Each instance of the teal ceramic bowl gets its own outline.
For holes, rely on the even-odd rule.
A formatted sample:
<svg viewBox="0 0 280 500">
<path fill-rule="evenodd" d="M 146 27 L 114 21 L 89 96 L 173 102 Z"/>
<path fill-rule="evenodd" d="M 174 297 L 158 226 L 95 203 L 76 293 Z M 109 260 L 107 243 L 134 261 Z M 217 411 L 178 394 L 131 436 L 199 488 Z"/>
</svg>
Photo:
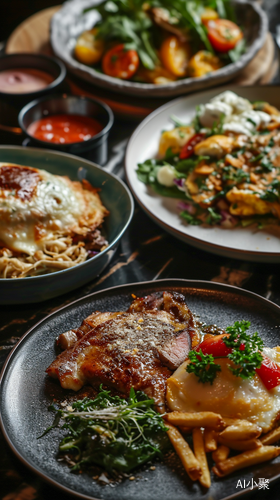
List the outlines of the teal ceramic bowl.
<svg viewBox="0 0 280 500">
<path fill-rule="evenodd" d="M 0 162 L 8 162 L 43 169 L 57 175 L 66 175 L 72 180 L 81 180 L 85 177 L 93 186 L 101 188 L 100 195 L 103 203 L 110 212 L 103 225 L 102 231 L 109 244 L 106 249 L 88 260 L 71 268 L 40 276 L 15 279 L 0 279 L 0 304 L 15 304 L 40 302 L 61 295 L 77 288 L 89 282 L 102 272 L 111 260 L 117 248 L 119 242 L 131 221 L 134 208 L 133 198 L 125 184 L 118 178 L 91 162 L 66 153 L 54 152 L 49 150 L 11 146 L 0 146 Z"/>
</svg>

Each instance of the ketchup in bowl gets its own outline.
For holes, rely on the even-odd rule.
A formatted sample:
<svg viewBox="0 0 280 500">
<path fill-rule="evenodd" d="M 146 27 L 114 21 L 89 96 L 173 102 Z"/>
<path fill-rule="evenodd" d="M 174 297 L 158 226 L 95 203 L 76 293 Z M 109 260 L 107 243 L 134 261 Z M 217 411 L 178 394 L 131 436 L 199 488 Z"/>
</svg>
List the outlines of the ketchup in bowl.
<svg viewBox="0 0 280 500">
<path fill-rule="evenodd" d="M 86 116 L 72 114 L 59 114 L 50 116 L 34 121 L 28 126 L 27 131 L 31 136 L 39 140 L 59 144 L 67 144 L 87 141 L 100 132 L 104 128 L 100 122 L 93 118 Z"/>
</svg>

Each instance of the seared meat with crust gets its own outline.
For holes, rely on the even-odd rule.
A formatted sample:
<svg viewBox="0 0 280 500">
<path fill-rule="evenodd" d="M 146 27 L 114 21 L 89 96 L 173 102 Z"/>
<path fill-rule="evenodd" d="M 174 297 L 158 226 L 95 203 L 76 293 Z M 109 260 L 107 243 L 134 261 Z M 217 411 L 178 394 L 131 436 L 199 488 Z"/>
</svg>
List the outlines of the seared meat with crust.
<svg viewBox="0 0 280 500">
<path fill-rule="evenodd" d="M 128 396 L 131 386 L 136 390 L 142 390 L 150 397 L 154 398 L 158 406 L 164 405 L 167 378 L 171 375 L 170 369 L 174 370 L 185 360 L 192 345 L 191 339 L 195 334 L 195 329 L 192 314 L 186 304 L 183 296 L 176 293 L 163 292 L 160 298 L 152 295 L 134 300 L 127 312 L 102 313 L 98 312 L 94 313 L 84 320 L 80 328 L 70 331 L 77 338 L 76 342 L 59 355 L 49 367 L 46 372 L 54 378 L 58 378 L 63 388 L 77 390 L 87 383 L 98 387 L 101 383 L 114 388 Z"/>
</svg>

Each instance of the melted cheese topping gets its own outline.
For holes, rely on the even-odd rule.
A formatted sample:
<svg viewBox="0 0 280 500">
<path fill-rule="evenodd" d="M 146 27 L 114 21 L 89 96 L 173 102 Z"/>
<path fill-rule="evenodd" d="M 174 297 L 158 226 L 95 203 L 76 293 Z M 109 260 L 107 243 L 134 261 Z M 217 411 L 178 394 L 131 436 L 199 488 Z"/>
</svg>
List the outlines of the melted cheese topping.
<svg viewBox="0 0 280 500">
<path fill-rule="evenodd" d="M 269 391 L 268 391 L 257 374 L 251 380 L 244 380 L 232 374 L 228 367 L 229 359 L 220 359 L 217 361 L 221 366 L 222 370 L 218 374 L 212 385 L 209 383 L 204 383 L 198 382 L 198 378 L 192 373 L 186 372 L 186 368 L 189 361 L 185 361 L 174 373 L 167 381 L 167 398 L 168 406 L 173 410 L 188 412 L 211 411 L 221 414 L 224 417 L 228 417 L 246 419 L 259 425 L 265 433 L 271 428 L 280 411 L 280 385 Z M 264 353 L 273 360 L 280 364 L 280 352 L 276 349 L 265 348 Z"/>
<path fill-rule="evenodd" d="M 84 234 L 98 226 L 103 221 L 103 216 L 108 213 L 94 190 L 89 184 L 84 186 L 78 182 L 73 182 L 67 177 L 54 175 L 42 170 L 10 164 L 0 164 L 0 244 L 12 251 L 23 252 L 31 256 L 38 250 L 42 249 L 45 241 L 50 239 L 59 232 L 67 235 L 73 231 L 79 234 Z"/>
</svg>

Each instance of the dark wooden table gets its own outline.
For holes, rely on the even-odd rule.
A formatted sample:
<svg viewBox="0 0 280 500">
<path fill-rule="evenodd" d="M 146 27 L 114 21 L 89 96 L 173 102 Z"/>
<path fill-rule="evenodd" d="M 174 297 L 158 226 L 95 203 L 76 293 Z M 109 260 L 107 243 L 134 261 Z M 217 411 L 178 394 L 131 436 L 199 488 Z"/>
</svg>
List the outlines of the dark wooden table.
<svg viewBox="0 0 280 500">
<path fill-rule="evenodd" d="M 101 275 L 85 286 L 70 293 L 42 303 L 8 306 L 0 306 L 0 369 L 13 345 L 19 340 L 26 331 L 51 312 L 87 294 L 121 284 L 169 278 L 179 278 L 211 281 L 233 285 L 256 293 L 280 305 L 280 289 L 279 284 L 280 264 L 266 264 L 246 262 L 213 255 L 189 246 L 163 231 L 136 204 L 134 216 L 130 226 L 120 243 L 118 250 L 110 264 Z M 64 500 L 71 498 L 60 491 L 45 483 L 21 463 L 13 454 L 0 433 L 0 500 L 46 500 L 50 498 Z M 127 141 L 138 122 L 116 120 L 110 139 L 110 160 L 105 168 L 124 179 L 123 159 Z M 279 483 L 269 485 L 269 490 L 254 491 L 254 499 L 261 500 L 274 499 L 279 498 Z M 9 134 L 0 133 L 0 144 L 22 144 L 22 137 Z"/>
</svg>

